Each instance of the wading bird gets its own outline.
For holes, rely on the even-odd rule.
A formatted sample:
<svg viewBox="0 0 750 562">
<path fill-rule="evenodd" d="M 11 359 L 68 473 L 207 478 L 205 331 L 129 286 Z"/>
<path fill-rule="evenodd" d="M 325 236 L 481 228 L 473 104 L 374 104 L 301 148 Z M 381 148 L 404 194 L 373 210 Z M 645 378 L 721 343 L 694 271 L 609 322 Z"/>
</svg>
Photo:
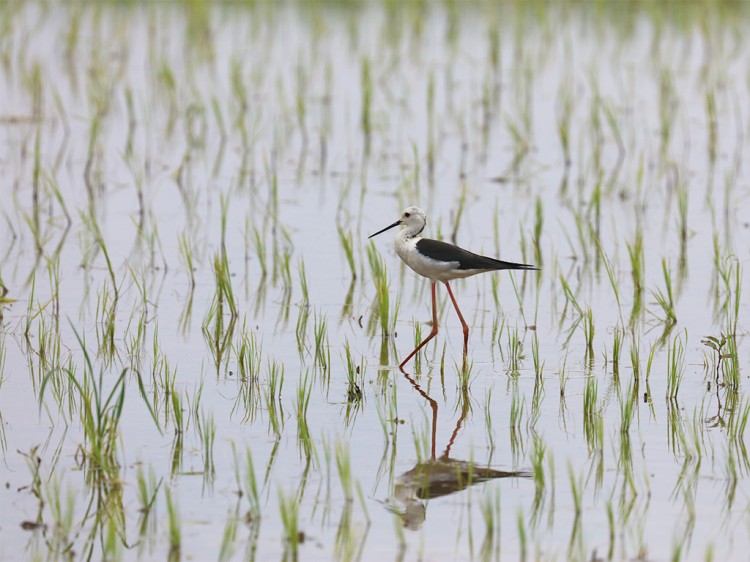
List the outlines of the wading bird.
<svg viewBox="0 0 750 562">
<path fill-rule="evenodd" d="M 420 207 L 410 206 L 404 210 L 399 220 L 368 237 L 371 238 L 397 226 L 403 227 L 395 237 L 394 245 L 397 254 L 413 271 L 431 280 L 433 321 L 431 333 L 398 366 L 403 369 L 404 365 L 438 333 L 438 326 L 436 296 L 436 282 L 444 283 L 463 327 L 464 339 L 464 358 L 467 352 L 469 328 L 465 321 L 449 284 L 451 280 L 472 276 L 480 273 L 499 270 L 538 270 L 535 266 L 502 261 L 473 253 L 452 244 L 419 236 L 426 226 L 426 215 Z"/>
</svg>

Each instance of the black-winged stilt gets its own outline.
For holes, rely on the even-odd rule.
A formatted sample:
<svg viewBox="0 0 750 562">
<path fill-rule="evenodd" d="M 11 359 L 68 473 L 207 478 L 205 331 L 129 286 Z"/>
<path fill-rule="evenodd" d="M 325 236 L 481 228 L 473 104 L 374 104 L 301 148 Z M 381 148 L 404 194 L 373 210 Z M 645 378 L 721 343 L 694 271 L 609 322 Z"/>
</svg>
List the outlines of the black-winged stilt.
<svg viewBox="0 0 750 562">
<path fill-rule="evenodd" d="M 400 369 L 423 347 L 438 333 L 438 326 L 436 296 L 436 282 L 444 283 L 463 327 L 464 339 L 464 357 L 467 351 L 469 328 L 465 321 L 449 284 L 451 280 L 468 277 L 480 273 L 499 270 L 537 270 L 536 266 L 502 261 L 473 253 L 454 245 L 442 241 L 429 239 L 419 236 L 426 226 L 426 215 L 420 207 L 410 206 L 404 210 L 399 220 L 368 237 L 371 238 L 397 226 L 404 226 L 395 237 L 394 245 L 397 254 L 413 271 L 431 280 L 433 320 L 431 333 L 399 364 Z"/>
</svg>

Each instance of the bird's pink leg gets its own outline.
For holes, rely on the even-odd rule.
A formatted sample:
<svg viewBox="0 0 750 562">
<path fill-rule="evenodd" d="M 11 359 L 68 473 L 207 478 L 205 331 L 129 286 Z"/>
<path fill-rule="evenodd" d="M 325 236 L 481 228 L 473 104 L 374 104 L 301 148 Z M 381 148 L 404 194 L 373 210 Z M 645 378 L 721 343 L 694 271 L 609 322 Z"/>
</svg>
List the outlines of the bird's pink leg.
<svg viewBox="0 0 750 562">
<path fill-rule="evenodd" d="M 433 338 L 437 335 L 438 331 L 437 305 L 436 300 L 436 282 L 431 282 L 433 318 L 432 330 L 425 340 L 424 340 L 403 360 L 399 366 L 402 369 L 407 362 L 413 357 Z"/>
<path fill-rule="evenodd" d="M 467 355 L 468 345 L 469 328 L 465 321 L 455 298 L 448 282 L 444 282 L 455 309 L 461 322 L 463 328 L 464 338 L 464 357 Z"/>
</svg>

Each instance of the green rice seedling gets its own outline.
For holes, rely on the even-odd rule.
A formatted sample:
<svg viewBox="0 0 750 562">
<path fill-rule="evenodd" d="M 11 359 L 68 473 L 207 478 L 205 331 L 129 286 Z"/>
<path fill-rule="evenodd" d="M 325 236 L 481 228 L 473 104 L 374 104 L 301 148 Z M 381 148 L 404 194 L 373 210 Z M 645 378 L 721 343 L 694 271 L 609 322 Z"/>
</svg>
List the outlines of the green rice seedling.
<svg viewBox="0 0 750 562">
<path fill-rule="evenodd" d="M 599 251 L 599 255 L 605 267 L 610 284 L 612 288 L 620 317 L 622 316 L 620 295 L 618 277 L 613 268 L 602 246 L 598 236 L 595 240 Z"/>
<path fill-rule="evenodd" d="M 310 316 L 310 308 L 306 305 L 304 305 L 299 308 L 299 312 L 296 325 L 295 332 L 297 343 L 297 348 L 299 353 L 303 355 L 303 351 L 307 350 L 307 328 Z"/>
<path fill-rule="evenodd" d="M 303 306 L 305 307 L 309 306 L 309 292 L 304 262 L 301 258 L 299 261 L 298 270 L 300 282 L 300 287 L 302 292 Z"/>
<path fill-rule="evenodd" d="M 345 319 L 353 317 L 354 293 L 356 282 L 353 278 L 349 285 L 346 295 L 344 299 L 339 318 L 339 324 L 343 323 Z"/>
<path fill-rule="evenodd" d="M 591 308 L 589 308 L 583 318 L 583 323 L 582 323 L 586 344 L 586 362 L 589 363 L 593 362 L 594 355 L 593 344 L 595 329 L 593 317 L 593 312 Z"/>
<path fill-rule="evenodd" d="M 83 223 L 86 228 L 92 235 L 95 242 L 105 259 L 106 266 L 108 271 L 114 294 L 114 300 L 117 301 L 119 297 L 119 290 L 115 274 L 106 243 L 100 229 L 98 221 L 93 208 L 87 213 L 81 213 L 81 218 Z"/>
<path fill-rule="evenodd" d="M 215 476 L 214 447 L 216 428 L 214 418 L 212 413 L 207 414 L 204 412 L 201 417 L 201 424 L 198 426 L 201 439 L 202 449 L 204 482 L 211 484 Z"/>
<path fill-rule="evenodd" d="M 684 372 L 684 364 L 685 360 L 684 353 L 684 345 L 679 333 L 672 341 L 667 350 L 667 385 L 666 398 L 670 401 L 676 401 Z M 685 338 L 687 341 L 687 333 L 685 333 Z"/>
<path fill-rule="evenodd" d="M 565 397 L 565 393 L 567 381 L 569 377 L 566 370 L 567 358 L 567 354 L 564 359 L 563 365 L 559 373 L 559 378 L 560 398 L 561 406 L 562 408 L 564 403 Z"/>
<path fill-rule="evenodd" d="M 727 433 L 731 442 L 735 444 L 742 454 L 743 459 L 748 457 L 745 451 L 745 444 L 744 437 L 750 417 L 750 401 L 744 401 L 731 410 L 727 426 Z"/>
<path fill-rule="evenodd" d="M 215 255 L 213 260 L 216 288 L 215 299 L 227 303 L 231 317 L 236 319 L 238 312 L 231 280 L 231 274 L 229 267 L 227 256 L 224 251 Z"/>
<path fill-rule="evenodd" d="M 727 338 L 726 352 L 724 356 L 725 361 L 722 369 L 724 386 L 730 391 L 734 393 L 738 392 L 740 388 L 740 382 L 741 378 L 740 369 L 740 364 L 736 337 L 733 335 Z"/>
<path fill-rule="evenodd" d="M 620 421 L 620 432 L 624 434 L 629 433 L 631 424 L 632 422 L 635 404 L 637 397 L 633 392 L 632 385 L 629 385 L 626 393 L 619 396 L 619 402 L 621 418 Z"/>
<path fill-rule="evenodd" d="M 622 347 L 622 341 L 623 329 L 622 331 L 618 325 L 614 329 L 613 341 L 612 358 L 612 363 L 613 373 L 616 379 L 619 379 L 619 363 Z"/>
<path fill-rule="evenodd" d="M 306 123 L 306 117 L 307 113 L 306 104 L 306 95 L 309 85 L 309 79 L 304 65 L 301 62 L 296 65 L 296 114 L 297 122 L 302 138 L 303 146 L 307 146 L 308 140 L 308 135 Z"/>
<path fill-rule="evenodd" d="M 525 562 L 527 558 L 528 540 L 523 510 L 520 508 L 517 517 L 517 528 L 519 536 L 519 559 L 523 562 Z"/>
<path fill-rule="evenodd" d="M 268 365 L 269 376 L 265 394 L 265 398 L 267 413 L 269 420 L 269 430 L 273 432 L 276 437 L 280 437 L 283 429 L 284 421 L 283 409 L 280 402 L 281 391 L 283 387 L 284 377 L 284 369 L 283 365 L 269 360 Z"/>
<path fill-rule="evenodd" d="M 125 398 L 125 377 L 127 370 L 123 370 L 107 393 L 104 381 L 104 373 L 101 369 L 97 377 L 94 373 L 94 367 L 84 341 L 80 337 L 77 331 L 72 328 L 82 350 L 84 361 L 83 374 L 79 375 L 72 364 L 64 370 L 71 387 L 76 392 L 85 441 L 84 451 L 87 464 L 93 473 L 104 477 L 119 478 L 119 463 L 117 459 L 117 445 L 119 433 L 119 425 Z M 40 397 L 44 396 L 44 391 L 49 382 L 50 375 L 46 375 L 40 390 Z"/>
<path fill-rule="evenodd" d="M 566 305 L 562 315 L 562 318 L 566 316 L 567 305 L 571 305 L 573 309 L 577 312 L 578 316 L 581 317 L 585 314 L 583 310 L 577 301 L 566 279 L 561 273 L 559 277 L 560 282 L 566 299 Z"/>
<path fill-rule="evenodd" d="M 535 381 L 540 383 L 543 386 L 544 361 L 541 361 L 540 355 L 538 334 L 535 330 L 532 335 L 532 340 L 531 344 L 533 364 L 534 364 Z"/>
<path fill-rule="evenodd" d="M 556 110 L 557 118 L 557 131 L 563 153 L 566 171 L 572 163 L 570 148 L 570 133 L 574 101 L 573 88 L 569 80 L 561 84 L 557 96 Z"/>
<path fill-rule="evenodd" d="M 535 434 L 533 440 L 531 458 L 534 484 L 535 488 L 531 511 L 531 521 L 535 527 L 541 514 L 546 494 L 546 480 L 544 468 L 544 461 L 546 454 L 546 447 L 542 438 Z"/>
<path fill-rule="evenodd" d="M 149 531 L 154 532 L 156 521 L 150 517 L 153 506 L 162 483 L 163 479 L 156 480 L 156 475 L 152 466 L 149 467 L 148 478 L 144 471 L 143 464 L 139 462 L 137 470 L 137 495 L 139 506 L 139 535 L 143 536 Z"/>
<path fill-rule="evenodd" d="M 661 69 L 659 88 L 659 111 L 660 123 L 661 151 L 662 155 L 666 156 L 668 147 L 670 143 L 676 111 L 679 98 L 676 93 L 673 74 L 671 70 L 665 67 Z"/>
<path fill-rule="evenodd" d="M 646 374 L 645 376 L 647 384 L 648 384 L 649 377 L 652 369 L 653 361 L 658 345 L 653 345 L 650 349 L 646 367 Z"/>
<path fill-rule="evenodd" d="M 335 455 L 336 465 L 344 495 L 346 501 L 351 502 L 354 498 L 354 489 L 350 453 L 348 444 L 341 440 L 337 440 L 335 444 Z"/>
<path fill-rule="evenodd" d="M 183 308 L 182 309 L 178 320 L 178 324 L 180 332 L 183 336 L 187 336 L 190 331 L 192 319 L 192 311 L 194 291 L 190 291 L 188 295 Z"/>
<path fill-rule="evenodd" d="M 236 516 L 230 514 L 227 518 L 225 525 L 218 557 L 219 562 L 225 562 L 233 558 L 236 550 L 235 543 L 237 539 L 237 532 L 239 520 Z"/>
<path fill-rule="evenodd" d="M 550 450 L 547 455 L 547 474 L 549 477 L 549 488 L 550 492 L 549 496 L 548 521 L 547 523 L 549 528 L 552 528 L 554 521 L 556 490 L 556 484 L 554 455 L 553 451 Z"/>
<path fill-rule="evenodd" d="M 480 503 L 480 509 L 484 523 L 485 533 L 480 550 L 480 555 L 483 560 L 489 560 L 493 554 L 496 560 L 500 560 L 500 530 L 501 508 L 500 492 L 499 488 L 495 488 L 491 492 L 482 496 Z"/>
<path fill-rule="evenodd" d="M 178 507 L 173 501 L 171 491 L 169 487 L 165 487 L 165 494 L 168 518 L 169 555 L 170 560 L 179 560 L 181 557 L 181 549 L 182 545 L 181 540 L 181 519 Z"/>
<path fill-rule="evenodd" d="M 508 372 L 510 376 L 516 376 L 520 375 L 520 367 L 522 362 L 525 358 L 525 356 L 523 343 L 519 336 L 518 329 L 516 328 L 513 333 L 508 332 L 508 350 L 509 354 L 508 365 Z"/>
<path fill-rule="evenodd" d="M 96 314 L 96 329 L 98 345 L 98 355 L 104 359 L 105 366 L 110 366 L 117 352 L 117 348 L 115 342 L 115 328 L 117 304 L 117 297 L 112 298 L 105 284 L 98 296 Z"/>
<path fill-rule="evenodd" d="M 39 199 L 40 177 L 41 166 L 40 162 L 41 158 L 40 141 L 40 131 L 37 127 L 35 138 L 34 149 L 34 160 L 32 176 L 32 219 L 27 221 L 31 228 L 35 244 L 37 255 L 41 255 L 43 251 L 41 228 L 40 221 L 40 203 Z M 35 65 L 35 69 L 38 69 L 38 65 Z"/>
<path fill-rule="evenodd" d="M 423 422 L 420 427 L 412 419 L 411 432 L 418 464 L 427 460 L 431 458 L 432 448 L 431 430 L 432 426 L 430 420 L 428 420 L 426 412 L 423 411 Z"/>
<path fill-rule="evenodd" d="M 574 515 L 568 549 L 567 555 L 569 559 L 581 557 L 575 555 L 575 550 L 581 551 L 583 547 L 582 542 L 583 539 L 581 522 L 582 508 L 583 476 L 576 478 L 573 466 L 570 461 L 568 464 L 570 487 L 573 498 L 574 510 Z"/>
<path fill-rule="evenodd" d="M 373 313 L 370 324 L 374 321 L 379 321 L 382 335 L 384 337 L 391 334 L 396 322 L 398 305 L 394 306 L 393 317 L 391 317 L 391 309 L 389 295 L 387 275 L 385 264 L 382 258 L 375 248 L 374 244 L 370 243 L 367 247 L 367 254 L 376 291 L 375 305 L 373 308 Z"/>
<path fill-rule="evenodd" d="M 665 293 L 658 289 L 652 293 L 662 311 L 663 315 L 662 321 L 665 323 L 666 327 L 671 327 L 676 323 L 677 319 L 674 306 L 674 301 L 672 285 L 671 271 L 666 260 L 662 259 L 662 270 L 665 283 Z M 665 327 L 665 333 L 667 333 Z"/>
<path fill-rule="evenodd" d="M 583 420 L 584 434 L 590 454 L 598 454 L 600 462 L 604 443 L 603 417 L 600 411 L 600 406 L 598 402 L 598 381 L 593 375 L 587 378 L 584 394 L 584 401 L 583 406 L 584 416 Z"/>
<path fill-rule="evenodd" d="M 667 442 L 670 451 L 676 456 L 681 454 L 680 449 L 681 444 L 686 441 L 684 435 L 683 422 L 677 401 L 667 399 Z"/>
<path fill-rule="evenodd" d="M 307 415 L 312 387 L 312 382 L 309 377 L 309 373 L 306 372 L 303 379 L 297 389 L 295 410 L 297 421 L 297 436 L 298 442 L 301 446 L 306 458 L 309 459 L 312 451 L 312 444 Z"/>
<path fill-rule="evenodd" d="M 680 178 L 679 174 L 675 173 L 677 177 L 675 180 L 675 187 L 677 199 L 678 217 L 677 228 L 678 228 L 680 244 L 680 259 L 679 261 L 681 274 L 680 277 L 684 277 L 684 273 L 686 265 L 687 242 L 688 234 L 688 214 L 689 192 L 689 187 L 688 183 Z"/>
<path fill-rule="evenodd" d="M 299 529 L 299 503 L 295 494 L 286 495 L 279 486 L 278 495 L 278 501 L 282 525 L 284 546 L 285 551 L 288 549 L 291 553 L 291 558 L 295 561 L 298 557 L 298 551 L 300 543 L 304 542 L 305 536 L 303 532 Z"/>
<path fill-rule="evenodd" d="M 627 243 L 627 247 L 631 266 L 631 275 L 633 287 L 633 303 L 630 316 L 630 325 L 634 325 L 642 309 L 642 300 L 645 284 L 645 258 L 643 242 L 643 231 L 638 227 L 633 244 Z"/>
<path fill-rule="evenodd" d="M 457 376 L 458 387 L 462 393 L 467 391 L 470 385 L 472 378 L 473 364 L 473 360 L 467 357 L 463 357 L 461 366 L 459 367 L 456 362 L 455 368 Z"/>
<path fill-rule="evenodd" d="M 541 417 L 542 411 L 542 405 L 544 393 L 544 378 L 538 375 L 534 380 L 531 408 L 529 423 L 529 429 L 533 431 Z"/>
<path fill-rule="evenodd" d="M 544 216 L 543 205 L 541 197 L 537 197 L 535 203 L 535 218 L 532 242 L 534 250 L 534 263 L 536 263 L 538 267 L 542 266 L 544 262 L 541 247 L 541 239 L 544 222 Z"/>
<path fill-rule="evenodd" d="M 291 251 L 285 248 L 282 254 L 278 253 L 278 252 L 274 254 L 274 263 L 276 275 L 274 276 L 275 280 L 280 278 L 283 287 L 291 292 L 292 285 L 291 264 Z"/>
<path fill-rule="evenodd" d="M 715 317 L 717 321 L 723 321 L 729 334 L 736 334 L 742 288 L 742 267 L 734 255 L 722 260 L 715 254 L 714 263 L 717 282 L 712 281 L 712 286 L 715 286 L 714 297 Z"/>
<path fill-rule="evenodd" d="M 195 267 L 193 257 L 193 251 L 188 232 L 186 231 L 179 236 L 179 246 L 180 254 L 185 264 L 190 280 L 191 289 L 194 289 L 196 284 L 195 277 Z"/>
<path fill-rule="evenodd" d="M 519 397 L 518 393 L 514 392 L 512 396 L 510 408 L 510 426 L 509 428 L 511 449 L 514 461 L 518 458 L 518 454 L 523 451 L 523 440 L 521 430 L 521 426 L 525 403 L 524 399 Z"/>
<path fill-rule="evenodd" d="M 366 523 L 363 533 L 357 532 L 357 527 L 353 526 L 352 511 L 352 502 L 347 502 L 344 507 L 337 532 L 335 553 L 339 559 L 347 561 L 356 560 L 360 560 L 363 555 L 367 534 L 371 525 L 371 520 L 367 508 L 366 500 L 360 484 L 357 480 L 356 484 L 359 501 Z"/>
<path fill-rule="evenodd" d="M 225 253 L 219 253 L 214 256 L 214 274 L 216 286 L 211 304 L 202 324 L 202 331 L 211 351 L 217 372 L 224 361 L 228 359 L 227 352 L 230 348 L 235 327 L 238 316 L 238 312 L 232 287 L 227 257 Z M 225 323 L 225 305 L 229 310 L 229 321 Z"/>
<path fill-rule="evenodd" d="M 354 258 L 353 238 L 351 232 L 345 232 L 341 226 L 337 226 L 338 233 L 340 242 L 346 258 L 347 263 L 350 269 L 352 280 L 357 278 L 356 266 Z"/>
<path fill-rule="evenodd" d="M 60 476 L 53 473 L 44 485 L 44 495 L 41 499 L 48 508 L 51 516 L 50 533 L 48 538 L 50 550 L 58 556 L 64 556 L 72 550 L 74 543 L 73 529 L 74 525 L 76 495 L 72 489 L 68 488 L 64 498 L 61 488 Z"/>
<path fill-rule="evenodd" d="M 461 219 L 462 218 L 468 193 L 468 189 L 466 184 L 462 183 L 459 197 L 456 207 L 455 205 L 456 210 L 454 215 L 453 228 L 450 239 L 455 245 L 457 241 L 457 235 Z"/>
<path fill-rule="evenodd" d="M 184 433 L 185 423 L 181 401 L 178 391 L 176 393 L 172 385 L 172 390 L 169 395 L 171 397 L 173 420 L 175 434 L 180 434 Z"/>
<path fill-rule="evenodd" d="M 261 270 L 261 277 L 265 278 L 267 274 L 267 264 L 266 266 L 267 255 L 265 239 L 265 236 L 261 236 L 261 234 L 257 228 L 253 228 L 253 237 L 255 249 Z"/>
<path fill-rule="evenodd" d="M 415 322 L 414 329 L 414 334 L 413 343 L 415 350 L 423 340 L 422 333 L 422 329 L 421 324 Z M 420 373 L 422 368 L 422 358 L 420 353 L 416 353 L 418 354 L 414 357 L 414 367 L 415 373 Z"/>
<path fill-rule="evenodd" d="M 630 357 L 631 367 L 633 371 L 633 378 L 636 384 L 636 389 L 640 378 L 640 342 L 639 338 L 635 337 L 631 340 L 630 353 Z"/>
<path fill-rule="evenodd" d="M 492 390 L 491 388 L 487 390 L 486 397 L 484 404 L 485 436 L 486 434 L 487 445 L 491 455 L 495 448 L 494 436 L 495 432 L 492 423 L 491 406 Z"/>
<path fill-rule="evenodd" d="M 238 469 L 237 475 L 238 485 L 248 503 L 248 512 L 246 516 L 246 521 L 253 521 L 258 519 L 261 515 L 260 502 L 260 495 L 251 451 L 250 447 L 245 447 L 245 462 L 244 467 Z M 239 464 L 236 459 L 236 450 L 232 442 L 233 453 L 235 457 L 235 465 L 239 467 Z"/>
<path fill-rule="evenodd" d="M 606 505 L 607 523 L 608 521 L 609 540 L 607 557 L 608 561 L 613 559 L 616 537 L 616 532 L 614 512 L 612 501 L 608 500 Z"/>
<path fill-rule="evenodd" d="M 364 383 L 364 361 L 359 366 L 355 363 L 348 340 L 345 343 L 345 358 L 347 370 L 347 403 L 359 403 L 363 397 L 362 389 L 360 385 Z"/>
<path fill-rule="evenodd" d="M 315 343 L 314 366 L 319 367 L 325 378 L 326 382 L 330 382 L 330 345 L 328 337 L 328 330 L 325 315 L 315 312 L 314 317 L 314 335 Z"/>
<path fill-rule="evenodd" d="M 240 338 L 239 346 L 234 346 L 240 380 L 244 381 L 249 380 L 257 380 L 260 374 L 262 355 L 262 344 L 258 342 L 257 337 L 254 332 L 243 329 Z"/>
<path fill-rule="evenodd" d="M 106 517 L 106 526 L 104 530 L 101 545 L 102 560 L 115 560 L 122 559 L 122 550 L 123 542 L 121 539 L 121 530 L 118 521 L 112 517 Z"/>
</svg>

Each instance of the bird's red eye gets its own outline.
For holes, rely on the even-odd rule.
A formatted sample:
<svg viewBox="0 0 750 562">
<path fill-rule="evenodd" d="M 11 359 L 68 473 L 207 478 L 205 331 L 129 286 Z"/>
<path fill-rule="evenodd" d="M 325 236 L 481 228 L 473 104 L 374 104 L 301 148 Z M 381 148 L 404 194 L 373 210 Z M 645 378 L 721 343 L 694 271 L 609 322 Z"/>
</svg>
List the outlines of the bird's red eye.
<svg viewBox="0 0 750 562">
<path fill-rule="evenodd" d="M 409 212 L 405 212 L 407 213 L 404 213 L 404 215 L 406 218 L 410 217 L 410 213 Z"/>
</svg>

